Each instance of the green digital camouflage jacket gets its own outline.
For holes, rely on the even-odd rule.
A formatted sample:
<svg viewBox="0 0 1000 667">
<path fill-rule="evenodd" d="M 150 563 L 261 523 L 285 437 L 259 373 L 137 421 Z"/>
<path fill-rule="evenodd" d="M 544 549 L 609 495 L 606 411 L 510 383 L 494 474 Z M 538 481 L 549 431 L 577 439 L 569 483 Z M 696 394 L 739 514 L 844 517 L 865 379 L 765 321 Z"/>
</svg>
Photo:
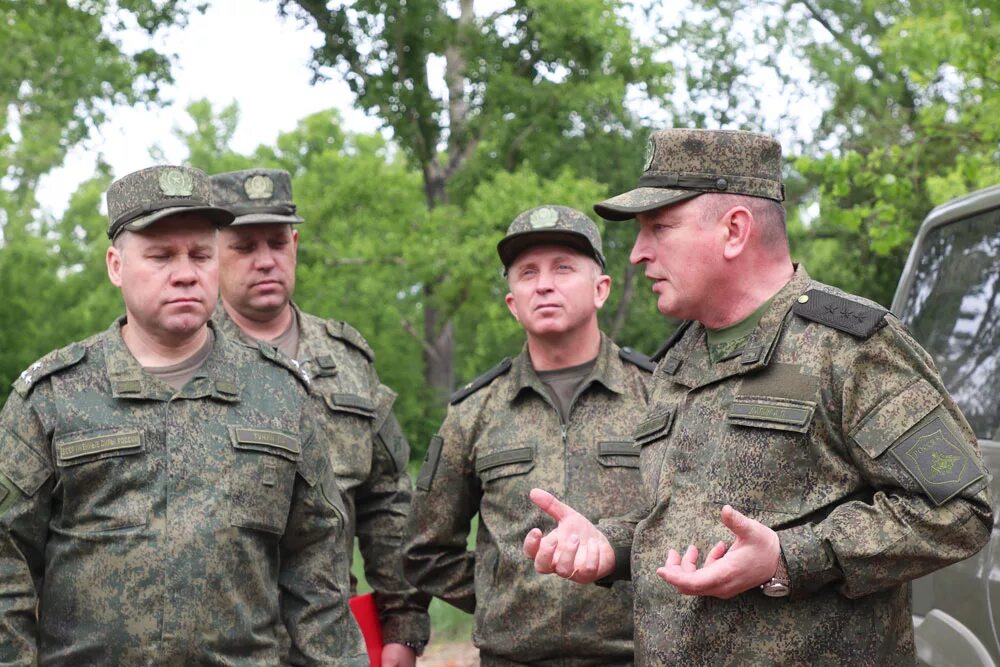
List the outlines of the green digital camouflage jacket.
<svg viewBox="0 0 1000 667">
<path fill-rule="evenodd" d="M 509 359 L 455 395 L 419 475 L 411 514 L 405 565 L 407 576 L 417 587 L 475 615 L 474 639 L 484 665 L 523 663 L 539 665 L 624 665 L 633 663 L 632 588 L 624 581 L 607 588 L 580 585 L 537 573 L 522 551 L 523 538 L 532 527 L 553 528 L 555 523 L 532 504 L 527 495 L 533 486 L 549 490 L 590 518 L 625 512 L 642 503 L 637 451 L 630 439 L 636 422 L 645 409 L 649 372 L 620 357 L 617 345 L 603 336 L 598 361 L 574 399 L 568 424 L 564 424 L 524 350 L 513 362 Z M 471 521 L 479 513 L 475 553 L 466 550 Z"/>
<path fill-rule="evenodd" d="M 893 316 L 877 305 L 812 281 L 800 266 L 791 280 L 775 297 L 738 357 L 715 364 L 709 360 L 704 327 L 692 323 L 669 348 L 655 369 L 648 417 L 636 428 L 643 480 L 653 504 L 627 521 L 606 521 L 603 529 L 617 548 L 631 546 L 631 575 L 636 591 L 637 661 L 645 665 L 905 665 L 915 663 L 909 580 L 974 554 L 987 542 L 992 521 L 987 481 L 976 438 L 940 380 L 931 360 Z M 720 522 L 720 510 L 726 503 L 777 531 L 791 580 L 791 596 L 771 599 L 755 588 L 729 600 L 681 595 L 655 575 L 670 547 L 682 551 L 691 543 L 704 549 L 733 537 Z"/>
<path fill-rule="evenodd" d="M 392 410 L 396 394 L 380 382 L 374 367 L 374 354 L 360 333 L 348 324 L 334 320 L 324 320 L 303 312 L 293 304 L 299 327 L 298 365 L 309 378 L 315 399 L 314 420 L 319 431 L 319 439 L 326 444 L 331 464 L 341 488 L 347 510 L 349 528 L 344 532 L 345 546 L 353 557 L 354 536 L 358 537 L 366 578 L 373 589 L 381 623 L 384 642 L 426 642 L 429 637 L 428 596 L 417 592 L 402 576 L 402 544 L 411 497 L 411 483 L 408 471 L 409 445 Z M 229 317 L 220 303 L 213 317 L 223 332 L 250 340 Z M 352 575 L 351 588 L 355 593 L 356 583 Z"/>
<path fill-rule="evenodd" d="M 183 665 L 368 664 L 359 632 L 348 609 L 348 558 L 343 546 L 345 511 L 323 449 L 317 444 L 307 404 L 308 394 L 273 347 L 253 349 L 231 342 L 217 332 L 211 354 L 192 380 L 178 392 L 144 371 L 123 343 L 118 322 L 105 332 L 47 355 L 20 376 L 0 416 L 0 663 L 22 665 Z M 280 649 L 286 635 L 291 641 L 290 653 Z"/>
</svg>

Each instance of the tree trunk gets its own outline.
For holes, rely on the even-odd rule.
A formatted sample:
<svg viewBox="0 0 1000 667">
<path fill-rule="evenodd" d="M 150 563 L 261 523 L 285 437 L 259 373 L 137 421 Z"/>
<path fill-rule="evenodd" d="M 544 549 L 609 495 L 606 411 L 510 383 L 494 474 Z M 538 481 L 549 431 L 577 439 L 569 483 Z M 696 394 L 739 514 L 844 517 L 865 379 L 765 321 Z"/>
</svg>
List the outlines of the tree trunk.
<svg viewBox="0 0 1000 667">
<path fill-rule="evenodd" d="M 467 65 L 463 32 L 474 23 L 473 0 L 461 0 L 458 22 L 458 37 L 446 50 L 445 78 L 449 96 L 448 105 L 449 130 L 448 145 L 448 164 L 446 168 L 435 158 L 422 165 L 426 200 L 429 210 L 447 202 L 447 183 L 449 176 L 457 170 L 471 153 L 476 141 L 467 135 L 468 108 L 465 96 L 465 76 Z M 442 398 L 446 398 L 455 388 L 454 365 L 454 328 L 450 316 L 445 316 L 433 303 L 433 286 L 425 285 L 423 290 L 424 320 L 422 348 L 423 352 L 425 382 Z"/>
<path fill-rule="evenodd" d="M 455 388 L 454 368 L 454 337 L 453 324 L 450 319 L 439 327 L 437 320 L 439 313 L 437 309 L 425 307 L 424 324 L 424 346 L 425 379 L 428 385 L 439 393 L 441 398 L 446 398 Z M 432 287 L 427 287 L 424 294 L 428 298 L 432 296 Z"/>
<path fill-rule="evenodd" d="M 608 334 L 613 340 L 617 340 L 628 318 L 629 312 L 635 289 L 635 281 L 637 270 L 636 265 L 628 264 L 625 269 L 622 284 L 621 293 L 621 297 L 618 303 L 609 329 Z"/>
</svg>

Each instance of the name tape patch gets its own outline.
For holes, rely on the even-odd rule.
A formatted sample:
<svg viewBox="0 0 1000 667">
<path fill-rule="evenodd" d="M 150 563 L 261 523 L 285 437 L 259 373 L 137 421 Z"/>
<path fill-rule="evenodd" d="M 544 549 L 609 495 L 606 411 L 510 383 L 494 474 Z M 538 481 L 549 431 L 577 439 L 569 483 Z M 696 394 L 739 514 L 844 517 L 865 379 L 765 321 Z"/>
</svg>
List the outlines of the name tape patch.
<svg viewBox="0 0 1000 667">
<path fill-rule="evenodd" d="M 58 443 L 57 448 L 58 461 L 68 461 L 96 454 L 122 450 L 135 450 L 142 447 L 142 435 L 139 430 L 79 438 Z"/>
<path fill-rule="evenodd" d="M 598 453 L 602 456 L 626 456 L 639 457 L 641 449 L 633 441 L 603 441 L 598 443 Z"/>
<path fill-rule="evenodd" d="M 534 449 L 530 447 L 526 447 L 498 452 L 478 457 L 475 466 L 477 472 L 481 472 L 488 469 L 506 464 L 530 462 L 534 460 Z"/>
<path fill-rule="evenodd" d="M 438 434 L 432 437 L 425 456 L 424 461 L 419 472 L 415 485 L 417 489 L 425 491 L 430 491 L 436 473 L 442 452 L 443 440 Z"/>
<path fill-rule="evenodd" d="M 727 416 L 727 421 L 737 425 L 770 428 L 800 432 L 806 432 L 814 414 L 815 406 L 810 402 L 804 402 L 785 400 L 778 400 L 771 398 L 754 398 L 750 399 L 737 397 L 731 404 Z"/>
<path fill-rule="evenodd" d="M 263 429 L 233 427 L 233 433 L 234 439 L 241 444 L 270 446 L 296 454 L 301 454 L 301 445 L 299 440 L 282 432 Z"/>
</svg>

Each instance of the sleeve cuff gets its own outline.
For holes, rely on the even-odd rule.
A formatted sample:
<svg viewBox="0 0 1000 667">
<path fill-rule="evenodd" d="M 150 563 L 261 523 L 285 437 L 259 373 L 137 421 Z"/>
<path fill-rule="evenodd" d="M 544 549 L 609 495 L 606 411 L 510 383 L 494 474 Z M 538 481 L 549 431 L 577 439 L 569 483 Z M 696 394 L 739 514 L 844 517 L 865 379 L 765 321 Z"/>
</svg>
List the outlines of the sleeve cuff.
<svg viewBox="0 0 1000 667">
<path fill-rule="evenodd" d="M 615 581 L 631 581 L 631 544 L 625 545 L 611 545 L 615 556 L 615 566 L 611 573 L 604 577 L 594 582 L 596 585 L 607 588 L 611 587 Z"/>
<path fill-rule="evenodd" d="M 790 597 L 801 597 L 843 577 L 827 544 L 814 533 L 812 525 L 807 524 L 776 532 L 779 537 L 781 552 L 787 564 L 790 592 Z"/>
<path fill-rule="evenodd" d="M 408 613 L 404 614 L 394 614 L 384 619 L 382 626 L 382 634 L 383 644 L 396 643 L 403 644 L 407 642 L 415 643 L 428 642 L 430 633 L 430 621 L 427 613 Z"/>
</svg>

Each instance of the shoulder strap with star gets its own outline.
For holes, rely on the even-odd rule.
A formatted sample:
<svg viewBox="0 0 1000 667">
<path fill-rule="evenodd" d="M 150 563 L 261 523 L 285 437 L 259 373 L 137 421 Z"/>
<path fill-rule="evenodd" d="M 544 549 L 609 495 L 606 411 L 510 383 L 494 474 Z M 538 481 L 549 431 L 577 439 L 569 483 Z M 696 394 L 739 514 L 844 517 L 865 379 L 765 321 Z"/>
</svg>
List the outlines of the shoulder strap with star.
<svg viewBox="0 0 1000 667">
<path fill-rule="evenodd" d="M 498 377 L 508 372 L 512 365 L 512 361 L 509 357 L 503 359 L 499 364 L 477 378 L 452 394 L 449 400 L 449 404 L 454 405 L 458 404 L 477 391 L 488 385 Z"/>
<path fill-rule="evenodd" d="M 311 391 L 311 382 L 309 377 L 296 361 L 283 353 L 275 347 L 267 342 L 259 341 L 257 344 L 257 348 L 261 355 L 273 363 L 287 370 L 304 386 L 307 391 Z"/>
<path fill-rule="evenodd" d="M 619 351 L 619 357 L 648 372 L 652 372 L 656 369 L 656 364 L 652 362 L 648 356 L 637 351 L 629 347 L 622 347 Z"/>
<path fill-rule="evenodd" d="M 360 332 L 348 323 L 335 320 L 327 320 L 326 325 L 327 333 L 332 337 L 343 341 L 349 344 L 358 350 L 368 359 L 370 363 L 374 363 L 375 356 L 374 352 Z"/>
<path fill-rule="evenodd" d="M 812 289 L 799 297 L 791 310 L 797 315 L 805 319 L 823 324 L 862 339 L 867 339 L 886 325 L 885 315 L 889 312 L 882 308 L 865 304 L 840 295 L 816 289 Z"/>
<path fill-rule="evenodd" d="M 42 379 L 79 363 L 86 355 L 86 347 L 80 343 L 75 343 L 66 347 L 55 350 L 51 352 L 32 364 L 20 374 L 13 384 L 13 388 L 23 397 L 27 397 L 37 382 Z"/>
</svg>

